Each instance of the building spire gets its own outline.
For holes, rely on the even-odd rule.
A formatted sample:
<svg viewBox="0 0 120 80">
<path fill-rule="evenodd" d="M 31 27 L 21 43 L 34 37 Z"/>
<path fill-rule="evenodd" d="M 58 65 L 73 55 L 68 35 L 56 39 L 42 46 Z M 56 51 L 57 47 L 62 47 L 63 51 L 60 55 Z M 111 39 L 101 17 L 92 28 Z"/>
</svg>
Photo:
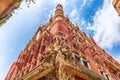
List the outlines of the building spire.
<svg viewBox="0 0 120 80">
<path fill-rule="evenodd" d="M 60 17 L 64 17 L 64 15 L 63 6 L 59 3 L 56 7 L 55 13 L 55 17 L 62 16 Z"/>
<path fill-rule="evenodd" d="M 59 8 L 63 9 L 63 6 L 59 3 L 56 7 L 56 9 Z"/>
</svg>

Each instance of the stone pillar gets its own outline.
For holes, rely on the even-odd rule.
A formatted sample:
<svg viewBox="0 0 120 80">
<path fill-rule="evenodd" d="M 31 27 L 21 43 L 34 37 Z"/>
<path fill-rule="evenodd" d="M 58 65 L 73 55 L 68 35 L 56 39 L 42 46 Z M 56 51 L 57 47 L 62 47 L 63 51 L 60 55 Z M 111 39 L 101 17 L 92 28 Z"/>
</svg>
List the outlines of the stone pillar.
<svg viewBox="0 0 120 80">
<path fill-rule="evenodd" d="M 73 74 L 70 72 L 66 70 L 65 69 L 65 64 L 67 64 L 65 60 L 65 57 L 61 51 L 56 51 L 58 52 L 52 55 L 56 55 L 53 57 L 56 58 L 52 60 L 55 60 L 54 63 L 55 61 L 54 65 L 55 69 L 51 72 L 45 76 L 45 80 L 74 80 L 74 74 Z"/>
<path fill-rule="evenodd" d="M 57 72 L 56 76 L 58 79 L 59 80 L 74 80 L 74 75 L 68 71 L 65 70 L 65 63 L 66 65 L 65 57 L 62 52 L 58 52 L 57 56 L 56 57 L 56 72 Z"/>
</svg>

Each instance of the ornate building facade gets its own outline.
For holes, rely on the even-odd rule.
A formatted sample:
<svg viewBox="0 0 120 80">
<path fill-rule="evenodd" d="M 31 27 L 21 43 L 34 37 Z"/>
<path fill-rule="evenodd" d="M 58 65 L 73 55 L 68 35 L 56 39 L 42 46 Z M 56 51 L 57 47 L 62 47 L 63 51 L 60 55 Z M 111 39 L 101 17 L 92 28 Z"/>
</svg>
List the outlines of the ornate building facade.
<svg viewBox="0 0 120 80">
<path fill-rule="evenodd" d="M 6 22 L 6 20 L 10 19 L 8 18 L 12 16 L 12 11 L 13 13 L 14 9 L 18 8 L 21 3 L 22 0 L 0 0 L 0 26 Z"/>
<path fill-rule="evenodd" d="M 112 4 L 113 4 L 114 7 L 118 13 L 119 17 L 120 15 L 120 0 L 113 0 Z"/>
<path fill-rule="evenodd" d="M 20 54 L 16 62 L 14 62 L 5 78 L 5 80 L 120 80 L 120 64 L 116 61 L 101 48 L 97 45 L 92 37 L 88 37 L 85 33 L 80 30 L 78 26 L 74 25 L 69 19 L 66 15 L 65 17 L 62 5 L 58 4 L 56 7 L 55 13 L 53 17 L 51 17 L 48 23 L 39 27 L 39 28 L 33 37 L 31 41 L 27 44 L 25 48 Z"/>
</svg>

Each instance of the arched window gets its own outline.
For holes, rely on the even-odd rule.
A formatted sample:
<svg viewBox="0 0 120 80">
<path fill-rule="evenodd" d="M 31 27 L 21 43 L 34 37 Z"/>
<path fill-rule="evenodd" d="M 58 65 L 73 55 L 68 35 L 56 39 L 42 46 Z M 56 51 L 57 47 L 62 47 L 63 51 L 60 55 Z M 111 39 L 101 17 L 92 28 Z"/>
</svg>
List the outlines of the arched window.
<svg viewBox="0 0 120 80">
<path fill-rule="evenodd" d="M 109 76 L 108 75 L 107 73 L 106 75 L 104 71 L 100 71 L 100 73 L 106 80 L 110 80 Z"/>
<path fill-rule="evenodd" d="M 83 59 L 78 56 L 75 55 L 75 58 L 76 62 L 77 62 L 88 68 L 90 68 L 90 66 L 88 62 L 89 61 L 87 61 Z"/>
</svg>

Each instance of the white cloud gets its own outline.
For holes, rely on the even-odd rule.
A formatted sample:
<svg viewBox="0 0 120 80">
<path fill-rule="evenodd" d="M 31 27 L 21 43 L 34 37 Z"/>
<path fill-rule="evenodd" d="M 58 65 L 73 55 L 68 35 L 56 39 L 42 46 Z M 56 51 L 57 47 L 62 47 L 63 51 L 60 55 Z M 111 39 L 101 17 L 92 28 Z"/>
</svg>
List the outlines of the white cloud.
<svg viewBox="0 0 120 80">
<path fill-rule="evenodd" d="M 86 5 L 87 1 L 88 0 L 82 0 L 83 2 L 81 6 L 82 7 L 84 7 Z"/>
<path fill-rule="evenodd" d="M 120 55 L 118 61 L 120 64 Z"/>
<path fill-rule="evenodd" d="M 79 20 L 80 15 L 77 13 L 79 13 L 76 7 L 74 7 L 71 11 L 69 17 L 70 15 L 70 18 L 72 22 L 72 23 L 77 24 L 81 23 L 80 22 L 80 18 Z"/>
<path fill-rule="evenodd" d="M 120 18 L 113 7 L 111 1 L 109 0 L 104 0 L 104 3 L 102 9 L 101 9 L 97 11 L 95 16 L 94 17 L 94 24 L 87 28 L 93 30 L 95 32 L 94 36 L 93 36 L 95 40 L 102 48 L 106 48 L 110 49 L 116 44 L 120 43 L 120 36 L 119 38 L 120 34 Z"/>
<path fill-rule="evenodd" d="M 77 9 L 77 7 L 75 3 L 78 1 L 76 0 L 69 0 L 71 1 L 63 0 L 53 0 L 53 2 L 51 2 L 55 7 L 58 3 L 62 4 L 62 5 L 64 9 L 66 15 L 66 12 L 70 12 L 68 13 L 67 13 L 69 17 L 73 23 L 78 23 L 79 21 L 79 14 L 77 13 L 79 13 Z M 50 16 L 51 12 L 50 14 L 47 16 Z M 52 13 L 54 12 L 52 11 L 51 11 Z M 71 5 L 72 5 L 72 6 L 71 7 Z M 68 9 L 69 8 L 71 9 Z"/>
<path fill-rule="evenodd" d="M 72 18 L 76 16 L 77 14 L 77 9 L 76 8 L 72 10 L 70 14 L 70 15 Z"/>
<path fill-rule="evenodd" d="M 93 0 L 82 0 L 82 3 L 80 7 L 82 8 L 83 7 L 91 3 Z"/>
<path fill-rule="evenodd" d="M 2 26 L 1 28 L 0 26 L 0 80 L 4 80 L 4 78 L 11 65 L 14 60 L 16 60 L 18 52 L 20 52 L 16 50 L 20 50 L 19 49 L 17 49 L 21 47 L 17 47 L 17 46 L 13 48 L 13 46 L 9 44 L 13 43 L 14 46 L 16 43 L 16 41 L 19 46 L 22 42 L 19 42 L 17 38 L 18 36 L 21 37 L 21 35 L 23 32 L 25 37 L 27 30 L 30 30 L 31 28 L 31 26 L 23 26 L 27 24 L 25 23 L 27 23 L 31 24 L 30 23 L 29 21 L 33 19 L 34 21 L 38 21 L 36 20 L 38 17 L 38 15 L 35 15 L 38 14 L 39 11 L 42 11 L 42 9 L 41 9 L 45 2 L 46 1 L 40 0 L 36 0 L 37 2 L 38 3 L 34 4 L 33 3 L 28 6 L 30 6 L 29 9 L 25 3 L 22 3 L 22 4 L 18 10 L 16 10 L 12 17 L 3 25 Z M 36 14 L 34 15 L 35 12 Z M 34 25 L 34 22 L 33 23 Z M 22 41 L 22 38 L 21 39 Z"/>
<path fill-rule="evenodd" d="M 12 42 L 14 46 L 16 41 L 17 42 L 17 45 L 23 44 L 21 43 L 25 41 L 18 42 L 20 41 L 16 38 L 20 38 L 22 41 L 23 35 L 24 33 L 24 36 L 29 34 L 29 31 L 31 31 L 36 27 L 37 29 L 38 25 L 37 27 L 34 25 L 38 24 L 36 25 L 43 24 L 39 21 L 44 19 L 41 17 L 45 14 L 48 14 L 46 10 L 52 11 L 51 12 L 51 14 L 53 9 L 52 7 L 57 5 L 58 3 L 56 2 L 61 1 L 59 2 L 63 5 L 67 5 L 66 0 L 54 0 L 55 1 L 47 0 L 36 0 L 36 4 L 31 3 L 28 8 L 25 3 L 22 3 L 22 4 L 18 10 L 16 10 L 12 17 L 0 28 L 0 73 L 1 71 L 0 75 L 0 79 L 3 80 L 6 74 L 9 69 L 9 66 L 10 68 L 12 62 L 17 58 L 17 55 L 19 51 L 16 50 L 18 50 L 22 47 L 20 46 L 21 47 L 11 47 L 10 43 L 11 44 Z M 44 15 L 47 16 L 48 18 L 48 15 Z M 27 36 L 26 36 L 27 38 L 26 39 L 29 37 Z M 26 44 L 22 45 L 23 46 L 26 46 L 24 45 Z M 28 26 L 25 26 L 26 25 Z"/>
<path fill-rule="evenodd" d="M 117 57 L 116 59 L 120 65 L 120 55 L 118 56 Z"/>
</svg>

